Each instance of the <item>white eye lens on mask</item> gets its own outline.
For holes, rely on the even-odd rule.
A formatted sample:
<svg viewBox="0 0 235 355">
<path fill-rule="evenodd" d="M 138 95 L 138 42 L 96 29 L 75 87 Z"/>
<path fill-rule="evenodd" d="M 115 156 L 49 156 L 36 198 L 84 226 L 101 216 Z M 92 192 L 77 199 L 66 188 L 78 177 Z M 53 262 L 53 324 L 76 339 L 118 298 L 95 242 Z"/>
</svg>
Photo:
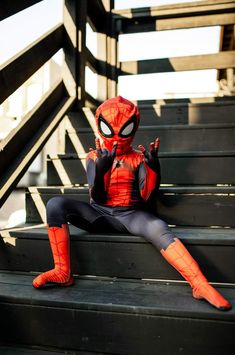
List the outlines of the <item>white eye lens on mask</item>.
<svg viewBox="0 0 235 355">
<path fill-rule="evenodd" d="M 130 123 L 123 128 L 120 133 L 120 136 L 124 137 L 128 137 L 128 136 L 132 135 L 132 133 L 134 129 L 134 122 L 132 122 Z"/>
<path fill-rule="evenodd" d="M 103 121 L 100 121 L 100 129 L 102 133 L 106 136 L 111 136 L 112 134 L 112 132 L 108 125 Z"/>
</svg>

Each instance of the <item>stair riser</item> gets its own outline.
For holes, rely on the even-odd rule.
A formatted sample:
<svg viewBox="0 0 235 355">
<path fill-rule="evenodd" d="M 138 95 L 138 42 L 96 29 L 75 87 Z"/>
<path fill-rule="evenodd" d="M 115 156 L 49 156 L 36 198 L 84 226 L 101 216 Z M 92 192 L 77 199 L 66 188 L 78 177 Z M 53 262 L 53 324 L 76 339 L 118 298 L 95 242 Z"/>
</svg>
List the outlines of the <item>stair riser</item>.
<svg viewBox="0 0 235 355">
<path fill-rule="evenodd" d="M 4 320 L 4 326 L 1 332 L 1 342 L 17 343 L 49 347 L 56 345 L 60 349 L 91 351 L 123 355 L 156 355 L 156 348 L 158 353 L 166 355 L 179 354 L 183 351 L 187 354 L 194 355 L 206 355 L 210 354 L 221 355 L 221 349 L 224 354 L 232 355 L 235 350 L 234 338 L 235 324 L 228 321 L 219 321 L 194 319 L 182 317 L 175 317 L 159 315 L 153 316 L 147 315 L 122 313 L 116 312 L 94 311 L 53 307 L 38 305 L 8 304 L 4 303 L 0 305 L 1 314 Z"/>
<path fill-rule="evenodd" d="M 159 193 L 157 204 L 157 210 L 159 217 L 163 219 L 170 225 L 189 226 L 235 226 L 234 214 L 235 202 L 235 196 L 233 195 L 193 194 L 178 194 L 164 193 L 166 194 Z M 60 195 L 58 192 L 54 194 L 32 194 L 28 193 L 26 196 L 26 205 L 27 223 L 41 223 L 42 219 L 40 213 L 46 213 L 42 211 L 42 206 L 46 206 L 47 201 L 53 197 Z M 89 202 L 88 194 L 82 193 L 72 194 L 63 194 L 67 198 L 76 199 L 76 200 Z M 40 199 L 40 204 L 36 201 Z"/>
<path fill-rule="evenodd" d="M 235 157 L 231 156 L 224 156 L 216 157 L 218 156 L 184 157 L 175 157 L 160 157 L 162 175 L 161 184 L 168 184 L 195 185 L 200 184 L 210 185 L 221 184 L 235 184 Z M 51 186 L 60 186 L 69 182 L 72 184 L 87 184 L 87 179 L 85 170 L 82 164 L 82 160 L 74 158 L 68 159 L 63 158 L 58 161 L 64 167 L 62 168 L 57 166 L 58 159 L 52 159 L 47 162 L 47 183 Z M 65 181 L 64 175 L 64 171 L 66 172 L 67 176 Z"/>
<path fill-rule="evenodd" d="M 178 103 L 177 105 L 172 104 L 168 105 L 162 105 L 155 109 L 153 105 L 145 108 L 140 107 L 141 123 L 144 125 L 151 125 L 186 124 L 204 124 L 219 123 L 217 124 L 226 123 L 234 123 L 235 109 L 235 103 L 225 103 L 221 103 L 199 104 L 182 104 Z"/>
<path fill-rule="evenodd" d="M 112 237 L 107 241 L 102 241 L 102 235 L 99 240 L 80 240 L 79 235 L 71 234 L 71 261 L 73 272 L 80 275 L 89 275 L 141 279 L 183 280 L 179 273 L 174 270 L 163 258 L 159 252 L 150 244 L 146 242 L 141 237 L 139 241 L 128 242 L 112 241 Z M 53 261 L 48 239 L 45 231 L 44 235 L 32 240 L 27 234 L 24 238 L 23 233 L 11 232 L 11 237 L 15 238 L 15 246 L 12 246 L 9 239 L 4 239 L 5 243 L 1 248 L 0 269 L 29 272 L 32 271 L 38 272 L 45 271 L 53 267 Z M 223 245 L 197 244 L 193 244 L 182 236 L 177 234 L 200 265 L 202 270 L 210 281 L 215 282 L 222 282 L 235 283 L 235 260 L 234 256 L 235 250 L 235 245 Z"/>
<path fill-rule="evenodd" d="M 183 124 L 187 125 L 202 124 L 213 124 L 234 123 L 235 109 L 235 102 L 231 100 L 234 98 L 232 96 L 229 101 L 214 102 L 208 103 L 193 103 L 195 104 L 187 103 L 180 103 L 180 99 L 176 104 L 170 103 L 171 104 L 165 103 L 161 105 L 150 104 L 144 106 L 139 104 L 140 118 L 141 116 L 140 125 L 157 125 L 159 126 Z M 78 130 L 81 128 L 89 128 L 90 126 L 87 120 L 86 115 L 90 117 L 94 117 L 94 113 L 89 110 L 87 111 L 70 112 L 68 115 L 70 121 L 74 129 Z M 93 123 L 95 123 L 95 119 L 93 119 Z"/>
<path fill-rule="evenodd" d="M 138 149 L 138 145 L 142 144 L 148 147 L 150 142 L 154 141 L 158 137 L 161 139 L 160 152 L 179 152 L 184 151 L 188 152 L 207 151 L 234 151 L 235 145 L 235 128 L 205 129 L 206 128 L 196 129 L 182 129 L 172 128 L 164 129 L 156 127 L 157 128 L 152 128 L 143 130 L 143 129 L 137 131 L 135 138 L 133 142 L 133 147 Z M 66 147 L 65 149 L 66 153 L 83 153 L 76 150 L 78 146 L 74 146 L 72 142 L 78 139 L 81 143 L 85 152 L 88 152 L 90 147 L 95 147 L 95 135 L 92 133 L 77 132 L 79 133 L 70 133 L 66 135 Z"/>
</svg>

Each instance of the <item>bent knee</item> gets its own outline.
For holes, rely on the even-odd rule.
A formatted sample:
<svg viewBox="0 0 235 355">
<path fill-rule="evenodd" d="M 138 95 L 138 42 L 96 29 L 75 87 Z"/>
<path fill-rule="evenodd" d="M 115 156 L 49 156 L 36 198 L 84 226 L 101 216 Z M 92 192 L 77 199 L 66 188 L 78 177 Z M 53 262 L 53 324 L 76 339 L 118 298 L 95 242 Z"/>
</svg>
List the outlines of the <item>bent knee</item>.
<svg viewBox="0 0 235 355">
<path fill-rule="evenodd" d="M 152 223 L 154 224 L 153 226 L 155 234 L 158 234 L 156 235 L 161 236 L 169 233 L 170 231 L 168 226 L 167 223 L 162 220 L 158 219 Z"/>
<path fill-rule="evenodd" d="M 155 220 L 151 226 L 151 230 L 149 232 L 149 239 L 160 251 L 163 247 L 164 249 L 168 247 L 173 241 L 174 243 L 174 235 L 165 222 L 161 220 Z"/>
<path fill-rule="evenodd" d="M 63 196 L 58 196 L 51 198 L 47 203 L 46 207 L 47 211 L 47 212 L 51 212 L 57 210 L 55 211 L 62 210 L 63 210 L 64 206 L 64 204 L 65 200 Z"/>
</svg>

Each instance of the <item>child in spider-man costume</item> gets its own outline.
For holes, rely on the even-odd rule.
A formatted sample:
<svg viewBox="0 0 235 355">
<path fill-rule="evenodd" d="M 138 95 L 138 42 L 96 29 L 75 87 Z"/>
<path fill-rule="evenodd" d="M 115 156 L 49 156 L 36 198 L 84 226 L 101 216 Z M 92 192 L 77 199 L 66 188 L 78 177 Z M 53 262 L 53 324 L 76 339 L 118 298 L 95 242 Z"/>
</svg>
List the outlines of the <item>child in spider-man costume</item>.
<svg viewBox="0 0 235 355">
<path fill-rule="evenodd" d="M 128 232 L 134 235 L 142 236 L 156 247 L 167 261 L 188 281 L 192 288 L 193 296 L 197 299 L 204 299 L 220 310 L 228 310 L 232 307 L 229 302 L 210 285 L 196 262 L 191 256 L 180 240 L 175 237 L 165 222 L 145 208 L 153 203 L 160 181 L 160 166 L 158 158 L 159 139 L 150 144 L 150 151 L 146 150 L 143 146 L 139 146 L 139 151 L 133 149 L 131 144 L 139 123 L 139 112 L 135 104 L 119 96 L 108 100 L 98 107 L 96 114 L 96 121 L 101 141 L 96 138 L 96 149 L 89 152 L 87 156 L 87 174 L 90 191 L 90 204 L 62 197 L 55 197 L 48 201 L 47 208 L 48 232 L 55 265 L 54 269 L 37 276 L 33 281 L 33 286 L 38 289 L 47 283 L 56 283 L 61 286 L 70 286 L 74 282 L 70 266 L 70 255 L 68 222 L 90 232 Z"/>
</svg>

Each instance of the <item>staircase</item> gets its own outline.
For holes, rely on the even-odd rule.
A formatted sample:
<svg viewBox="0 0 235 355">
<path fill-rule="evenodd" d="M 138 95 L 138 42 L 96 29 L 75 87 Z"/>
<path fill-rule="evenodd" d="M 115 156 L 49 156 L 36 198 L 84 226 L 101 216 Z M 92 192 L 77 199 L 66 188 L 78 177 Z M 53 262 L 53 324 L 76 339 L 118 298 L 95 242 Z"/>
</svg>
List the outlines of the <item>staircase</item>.
<svg viewBox="0 0 235 355">
<path fill-rule="evenodd" d="M 233 117 L 235 110 L 235 102 L 231 100 L 202 104 L 174 104 L 158 105 L 156 112 L 163 114 L 150 113 L 151 106 L 140 106 L 141 124 L 133 145 L 146 144 L 157 136 L 161 138 L 160 158 L 162 169 L 162 183 L 158 199 L 158 214 L 170 224 L 176 235 L 180 237 L 210 280 L 232 304 L 234 308 L 228 312 L 220 312 L 205 302 L 193 300 L 190 288 L 152 246 L 142 238 L 129 235 L 108 235 L 89 234 L 70 225 L 72 262 L 73 272 L 77 275 L 75 285 L 70 288 L 49 287 L 43 290 L 34 290 L 31 284 L 35 274 L 53 267 L 46 229 L 43 227 L 46 203 L 52 196 L 63 195 L 84 201 L 89 200 L 83 163 L 84 155 L 75 143 L 79 141 L 84 150 L 93 145 L 95 134 L 92 128 L 92 120 L 86 120 L 85 116 L 92 116 L 92 111 L 87 108 L 68 113 L 66 117 L 66 153 L 48 157 L 48 187 L 30 187 L 26 193 L 27 223 L 24 227 L 2 233 L 3 239 L 0 262 L 0 309 L 4 325 L 1 332 L 1 343 L 4 354 L 70 354 L 123 354 L 127 355 L 184 354 L 233 354 L 235 349 L 234 337 L 235 323 L 235 235 L 234 226 L 235 189 L 233 185 L 235 172 L 234 157 L 235 139 Z M 220 111 L 230 113 L 221 120 Z M 187 105 L 188 118 L 183 112 Z"/>
<path fill-rule="evenodd" d="M 27 221 L 25 225 L 9 230 L 0 230 L 0 314 L 1 318 L 0 355 L 57 355 L 61 354 L 80 355 L 231 355 L 235 353 L 235 218 L 235 162 L 234 36 L 235 8 L 233 0 L 207 1 L 125 10 L 113 10 L 113 1 L 99 0 L 80 1 L 64 0 L 65 22 L 53 28 L 14 58 L 1 67 L 0 80 L 0 101 L 1 103 L 62 47 L 65 53 L 65 77 L 56 83 L 1 146 L 0 153 L 1 178 L 0 207 L 2 205 L 52 133 L 63 119 L 65 150 L 47 158 L 47 186 L 30 186 L 25 193 Z M 37 274 L 54 267 L 46 230 L 45 205 L 52 196 L 62 195 L 83 201 L 89 201 L 85 167 L 85 153 L 94 146 L 95 132 L 94 110 L 103 99 L 117 95 L 118 76 L 125 75 L 187 70 L 216 69 L 225 87 L 222 97 L 158 101 L 138 101 L 142 121 L 132 146 L 137 147 L 140 143 L 146 146 L 158 136 L 161 141 L 159 154 L 162 171 L 162 181 L 157 202 L 157 214 L 166 221 L 192 254 L 211 283 L 231 302 L 233 309 L 228 312 L 220 312 L 206 302 L 193 299 L 190 287 L 148 242 L 140 237 L 121 234 L 91 234 L 70 225 L 72 270 L 75 275 L 75 286 L 67 288 L 51 286 L 41 290 L 32 288 L 32 280 Z M 222 26 L 220 52 L 206 55 L 124 62 L 118 62 L 118 35 L 139 32 L 170 30 L 215 25 Z M 31 0 L 19 2 L 5 1 L 0 14 L 1 20 L 41 1 Z M 85 67 L 87 63 L 98 75 L 98 100 L 85 91 Z M 98 35 L 98 53 L 96 58 L 85 45 L 86 22 L 90 22 Z"/>
</svg>

